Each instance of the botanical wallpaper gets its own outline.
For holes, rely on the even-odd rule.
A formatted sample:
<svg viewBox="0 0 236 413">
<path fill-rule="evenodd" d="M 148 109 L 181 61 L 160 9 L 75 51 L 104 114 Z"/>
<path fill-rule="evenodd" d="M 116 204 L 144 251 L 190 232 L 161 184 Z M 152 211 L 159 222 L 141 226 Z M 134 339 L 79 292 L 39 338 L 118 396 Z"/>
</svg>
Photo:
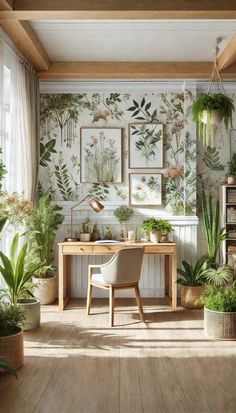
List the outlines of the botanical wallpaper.
<svg viewBox="0 0 236 413">
<path fill-rule="evenodd" d="M 195 96 L 195 91 L 188 90 L 177 93 L 105 93 L 41 94 L 40 166 L 39 171 L 39 192 L 49 192 L 55 200 L 75 200 L 89 192 L 95 194 L 103 201 L 119 200 L 127 204 L 129 200 L 129 173 L 162 173 L 162 206 L 157 206 L 156 210 L 164 208 L 173 215 L 196 215 L 196 127 L 192 120 L 191 113 L 191 105 Z M 81 134 L 80 128 L 122 128 L 123 142 L 122 148 L 123 152 L 122 182 L 100 182 L 82 183 L 80 173 L 80 162 Z M 137 140 L 136 150 L 146 150 L 145 145 L 149 142 L 148 149 L 149 163 L 154 156 L 162 136 L 163 138 L 163 167 L 147 169 L 128 169 L 129 125 L 137 126 L 137 133 L 142 130 L 142 126 L 145 122 L 149 124 L 149 129 L 145 128 L 146 138 L 141 138 Z M 219 167 L 221 163 L 216 154 L 207 152 L 203 159 L 204 164 L 208 169 L 207 162 Z M 150 124 L 163 124 L 163 137 L 162 134 L 162 127 L 152 128 Z M 150 134 L 155 128 L 158 133 L 152 136 Z M 87 153 L 87 163 L 91 158 L 91 154 Z M 206 179 L 203 173 L 202 179 Z"/>
</svg>

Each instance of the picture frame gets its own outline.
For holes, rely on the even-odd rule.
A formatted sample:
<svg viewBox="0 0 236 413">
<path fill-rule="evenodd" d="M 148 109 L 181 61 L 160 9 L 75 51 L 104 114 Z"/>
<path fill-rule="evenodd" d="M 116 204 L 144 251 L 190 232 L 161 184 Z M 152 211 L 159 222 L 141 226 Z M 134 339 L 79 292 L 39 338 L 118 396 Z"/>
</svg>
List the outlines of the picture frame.
<svg viewBox="0 0 236 413">
<path fill-rule="evenodd" d="M 129 201 L 130 205 L 135 206 L 155 206 L 162 205 L 162 173 L 143 173 L 129 173 Z"/>
<path fill-rule="evenodd" d="M 236 154 L 236 129 L 231 129 L 230 132 L 230 161 L 232 158 L 232 156 L 235 152 Z"/>
<path fill-rule="evenodd" d="M 80 179 L 81 183 L 122 183 L 122 128 L 104 128 L 82 127 L 80 130 Z"/>
<path fill-rule="evenodd" d="M 163 168 L 163 124 L 155 123 L 143 123 L 133 123 L 129 124 L 129 169 L 148 169 Z"/>
</svg>

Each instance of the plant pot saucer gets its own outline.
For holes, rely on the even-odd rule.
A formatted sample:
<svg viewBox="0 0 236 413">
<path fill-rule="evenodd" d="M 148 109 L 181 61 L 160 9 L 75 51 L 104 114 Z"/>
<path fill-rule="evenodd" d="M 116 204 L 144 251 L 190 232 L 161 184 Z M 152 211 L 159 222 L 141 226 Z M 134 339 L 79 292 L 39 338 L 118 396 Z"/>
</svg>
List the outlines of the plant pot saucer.
<svg viewBox="0 0 236 413">
<path fill-rule="evenodd" d="M 77 238 L 68 237 L 63 240 L 66 242 L 76 242 L 80 240 Z"/>
</svg>

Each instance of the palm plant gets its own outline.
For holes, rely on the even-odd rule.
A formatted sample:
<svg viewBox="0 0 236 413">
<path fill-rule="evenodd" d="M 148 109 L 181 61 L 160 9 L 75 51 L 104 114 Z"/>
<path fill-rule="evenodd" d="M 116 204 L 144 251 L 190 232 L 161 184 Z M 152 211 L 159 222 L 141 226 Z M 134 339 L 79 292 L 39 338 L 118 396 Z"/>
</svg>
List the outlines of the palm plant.
<svg viewBox="0 0 236 413">
<path fill-rule="evenodd" d="M 16 305 L 18 301 L 22 298 L 29 297 L 27 296 L 32 295 L 31 291 L 32 287 L 29 281 L 32 276 L 36 272 L 44 265 L 38 258 L 32 258 L 29 252 L 29 246 L 28 241 L 24 244 L 18 254 L 19 236 L 18 232 L 14 237 L 10 249 L 10 259 L 0 250 L 0 256 L 2 263 L 0 266 L 0 271 L 7 285 L 7 289 L 1 290 L 1 296 L 7 296 L 11 304 Z"/>
<path fill-rule="evenodd" d="M 233 282 L 233 272 L 231 268 L 227 265 L 221 265 L 217 267 L 219 268 L 213 268 L 211 267 L 207 269 L 203 272 L 203 276 L 205 276 L 207 284 L 215 285 L 216 287 L 225 286 L 229 284 L 231 282 Z"/>
<path fill-rule="evenodd" d="M 206 269 L 208 265 L 207 257 L 206 256 L 202 256 L 197 262 L 194 267 L 189 263 L 185 261 L 182 261 L 182 266 L 183 264 L 184 269 L 178 268 L 177 271 L 181 276 L 181 278 L 178 278 L 177 283 L 181 285 L 189 286 L 193 287 L 198 286 L 200 286 L 204 284 L 204 272 Z"/>
<path fill-rule="evenodd" d="M 212 196 L 210 193 L 207 200 L 207 198 L 204 190 L 202 196 L 202 205 L 203 221 L 207 240 L 208 250 L 208 255 L 210 263 L 214 266 L 219 248 L 221 244 L 227 237 L 227 233 L 225 228 L 219 228 L 219 200 L 213 202 Z"/>
</svg>

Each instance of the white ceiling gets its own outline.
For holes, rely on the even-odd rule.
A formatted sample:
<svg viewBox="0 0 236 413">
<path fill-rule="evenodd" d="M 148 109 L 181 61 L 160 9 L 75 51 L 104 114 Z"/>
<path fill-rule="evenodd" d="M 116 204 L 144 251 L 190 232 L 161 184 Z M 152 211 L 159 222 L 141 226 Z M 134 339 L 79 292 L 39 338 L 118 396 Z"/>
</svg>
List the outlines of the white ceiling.
<svg viewBox="0 0 236 413">
<path fill-rule="evenodd" d="M 52 61 L 150 61 L 213 61 L 217 37 L 223 37 L 222 49 L 236 32 L 236 20 L 218 21 L 192 21 L 188 20 L 178 21 L 159 21 L 155 20 L 143 21 L 103 21 L 35 21 L 31 23 L 36 33 Z"/>
</svg>

